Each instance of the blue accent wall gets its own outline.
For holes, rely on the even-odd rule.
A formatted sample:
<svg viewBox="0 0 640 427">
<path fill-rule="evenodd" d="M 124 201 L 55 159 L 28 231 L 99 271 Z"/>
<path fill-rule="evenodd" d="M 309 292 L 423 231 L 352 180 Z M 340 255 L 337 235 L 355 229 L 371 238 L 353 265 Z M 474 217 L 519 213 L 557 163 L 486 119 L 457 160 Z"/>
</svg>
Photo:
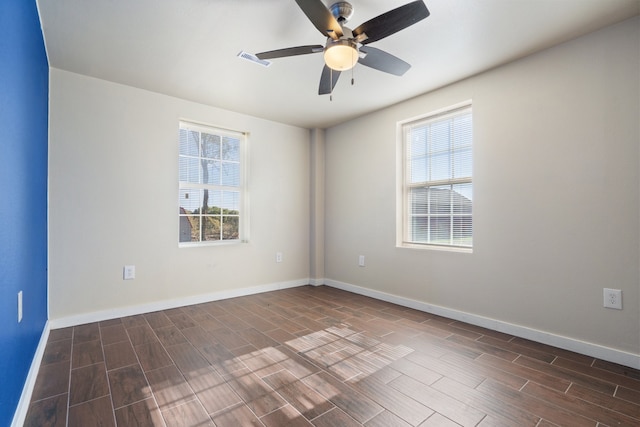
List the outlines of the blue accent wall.
<svg viewBox="0 0 640 427">
<path fill-rule="evenodd" d="M 11 424 L 26 378 L 47 319 L 47 232 L 48 90 L 49 68 L 35 0 L 1 0 L 0 5 L 0 378 L 0 426 L 7 426 Z M 17 322 L 17 293 L 23 291 L 23 318 L 21 323 Z"/>
</svg>

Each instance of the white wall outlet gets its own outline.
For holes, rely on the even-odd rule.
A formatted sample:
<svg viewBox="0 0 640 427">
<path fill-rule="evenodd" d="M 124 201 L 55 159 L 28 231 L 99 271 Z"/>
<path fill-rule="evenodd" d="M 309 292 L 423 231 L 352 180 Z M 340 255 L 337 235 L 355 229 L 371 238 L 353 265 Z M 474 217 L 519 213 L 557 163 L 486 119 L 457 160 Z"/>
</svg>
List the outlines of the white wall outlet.
<svg viewBox="0 0 640 427">
<path fill-rule="evenodd" d="M 359 257 L 358 264 L 359 266 L 364 267 L 365 265 L 365 257 L 364 255 L 360 255 Z"/>
<path fill-rule="evenodd" d="M 276 261 L 277 263 L 281 263 L 283 260 L 283 256 L 282 252 L 277 252 L 276 255 Z"/>
<path fill-rule="evenodd" d="M 604 303 L 604 307 L 622 310 L 622 290 L 605 288 L 603 290 Z"/>
<path fill-rule="evenodd" d="M 18 323 L 20 323 L 23 317 L 23 295 L 22 291 L 19 291 L 17 295 L 18 299 Z"/>
<path fill-rule="evenodd" d="M 126 280 L 131 280 L 135 279 L 135 265 L 125 265 L 123 269 L 123 279 Z"/>
</svg>

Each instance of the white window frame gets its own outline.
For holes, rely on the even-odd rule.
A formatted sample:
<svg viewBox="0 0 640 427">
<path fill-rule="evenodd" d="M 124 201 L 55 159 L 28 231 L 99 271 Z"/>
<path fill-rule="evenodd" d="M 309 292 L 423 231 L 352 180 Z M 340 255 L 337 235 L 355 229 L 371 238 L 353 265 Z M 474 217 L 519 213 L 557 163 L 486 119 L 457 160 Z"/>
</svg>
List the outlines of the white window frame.
<svg viewBox="0 0 640 427">
<path fill-rule="evenodd" d="M 467 185 L 473 193 L 473 171 L 467 176 L 435 180 L 427 180 L 419 182 L 411 182 L 409 160 L 408 133 L 409 129 L 431 124 L 469 113 L 473 114 L 471 99 L 427 114 L 405 120 L 397 123 L 397 204 L 396 247 L 427 249 L 434 249 L 467 252 L 473 252 L 473 215 L 472 210 L 473 196 L 470 200 L 471 206 L 469 214 L 462 214 L 469 218 L 471 229 L 470 244 L 455 244 L 451 241 L 447 243 L 424 241 L 417 241 L 412 238 L 412 209 L 410 195 L 411 189 L 461 185 Z M 473 159 L 473 124 L 472 126 L 471 157 Z M 451 213 L 451 219 L 461 216 Z M 473 162 L 471 158 L 471 170 L 473 170 Z M 432 216 L 427 214 L 426 219 Z"/>
<path fill-rule="evenodd" d="M 195 247 L 233 244 L 247 242 L 248 238 L 249 226 L 247 181 L 248 133 L 230 130 L 215 126 L 181 120 L 179 120 L 179 133 L 182 129 L 224 137 L 239 138 L 239 161 L 228 161 L 228 163 L 239 163 L 239 180 L 238 185 L 203 184 L 201 174 L 199 182 L 181 180 L 180 171 L 180 161 L 187 158 L 203 160 L 201 151 L 197 156 L 184 154 L 178 150 L 178 247 Z M 237 238 L 230 239 L 191 241 L 182 241 L 183 229 L 187 216 L 182 208 L 184 193 L 187 189 L 196 191 L 207 190 L 223 192 L 231 192 L 238 193 L 239 199 L 237 204 L 239 212 L 238 216 L 239 226 Z M 207 215 L 202 215 L 201 208 L 197 215 L 201 219 L 197 222 L 200 228 L 203 224 L 202 217 Z M 178 137 L 178 146 L 180 143 L 180 137 Z M 221 213 L 223 219 L 225 215 Z"/>
</svg>

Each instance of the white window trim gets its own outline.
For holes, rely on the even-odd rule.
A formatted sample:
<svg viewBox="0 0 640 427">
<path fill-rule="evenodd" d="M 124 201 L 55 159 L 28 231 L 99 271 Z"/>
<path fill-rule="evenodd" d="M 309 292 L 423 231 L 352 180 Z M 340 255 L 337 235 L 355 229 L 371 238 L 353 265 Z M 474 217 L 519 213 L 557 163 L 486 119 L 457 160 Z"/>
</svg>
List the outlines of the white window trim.
<svg viewBox="0 0 640 427">
<path fill-rule="evenodd" d="M 396 123 L 396 248 L 423 250 L 432 250 L 465 253 L 473 253 L 473 245 L 469 247 L 450 245 L 441 245 L 429 243 L 419 243 L 411 242 L 406 239 L 408 228 L 407 222 L 408 216 L 406 211 L 408 208 L 408 192 L 405 186 L 405 180 L 407 172 L 407 167 L 405 159 L 405 145 L 403 129 L 405 125 L 416 122 L 433 120 L 456 112 L 463 109 L 472 108 L 472 100 L 467 100 L 462 102 L 400 121 Z M 469 179 L 473 185 L 475 174 Z"/>
<path fill-rule="evenodd" d="M 180 119 L 178 129 L 183 128 L 187 128 L 195 131 L 209 133 L 213 130 L 216 134 L 236 137 L 241 136 L 240 149 L 240 183 L 239 187 L 229 187 L 227 188 L 236 191 L 240 188 L 239 217 L 239 238 L 231 240 L 216 240 L 196 242 L 180 242 L 178 238 L 178 248 L 185 248 L 231 245 L 249 242 L 249 220 L 250 216 L 248 211 L 249 207 L 248 179 L 249 139 L 250 132 L 229 130 L 224 127 Z M 179 210 L 180 206 L 179 194 L 181 188 L 211 188 L 210 186 L 180 181 L 178 176 L 178 193 L 177 204 Z M 178 214 L 176 230 L 180 229 L 180 217 Z M 217 185 L 217 188 L 223 189 L 227 187 Z M 179 147 L 176 147 L 176 151 L 179 151 Z"/>
</svg>

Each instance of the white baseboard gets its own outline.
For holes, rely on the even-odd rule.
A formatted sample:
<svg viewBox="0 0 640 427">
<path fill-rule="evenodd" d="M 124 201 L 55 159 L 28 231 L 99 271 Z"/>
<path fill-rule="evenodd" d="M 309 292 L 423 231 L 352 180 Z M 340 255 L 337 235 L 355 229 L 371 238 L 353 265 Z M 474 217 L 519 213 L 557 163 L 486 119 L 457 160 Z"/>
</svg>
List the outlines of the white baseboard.
<svg viewBox="0 0 640 427">
<path fill-rule="evenodd" d="M 305 278 L 292 281 L 261 285 L 250 287 L 197 295 L 176 299 L 159 301 L 151 303 L 133 306 L 116 308 L 102 311 L 81 314 L 54 319 L 50 320 L 50 329 L 56 329 L 112 319 L 180 307 L 185 306 L 232 298 L 278 290 L 302 286 L 310 284 L 310 278 Z"/>
<path fill-rule="evenodd" d="M 44 353 L 48 339 L 50 330 L 50 325 L 48 320 L 45 325 L 33 358 L 31 364 L 14 416 L 10 427 L 22 427 L 25 421 L 31 399 L 35 384 L 39 369 Z"/>
<path fill-rule="evenodd" d="M 327 279 L 321 278 L 312 278 L 310 279 L 309 280 L 309 284 L 313 286 L 320 286 L 325 284 L 325 280 Z"/>
<path fill-rule="evenodd" d="M 479 326 L 560 348 L 633 368 L 640 369 L 640 354 L 635 354 L 579 340 L 542 331 L 519 325 L 430 304 L 350 284 L 329 279 L 324 279 L 325 285 L 407 307 Z"/>
</svg>

